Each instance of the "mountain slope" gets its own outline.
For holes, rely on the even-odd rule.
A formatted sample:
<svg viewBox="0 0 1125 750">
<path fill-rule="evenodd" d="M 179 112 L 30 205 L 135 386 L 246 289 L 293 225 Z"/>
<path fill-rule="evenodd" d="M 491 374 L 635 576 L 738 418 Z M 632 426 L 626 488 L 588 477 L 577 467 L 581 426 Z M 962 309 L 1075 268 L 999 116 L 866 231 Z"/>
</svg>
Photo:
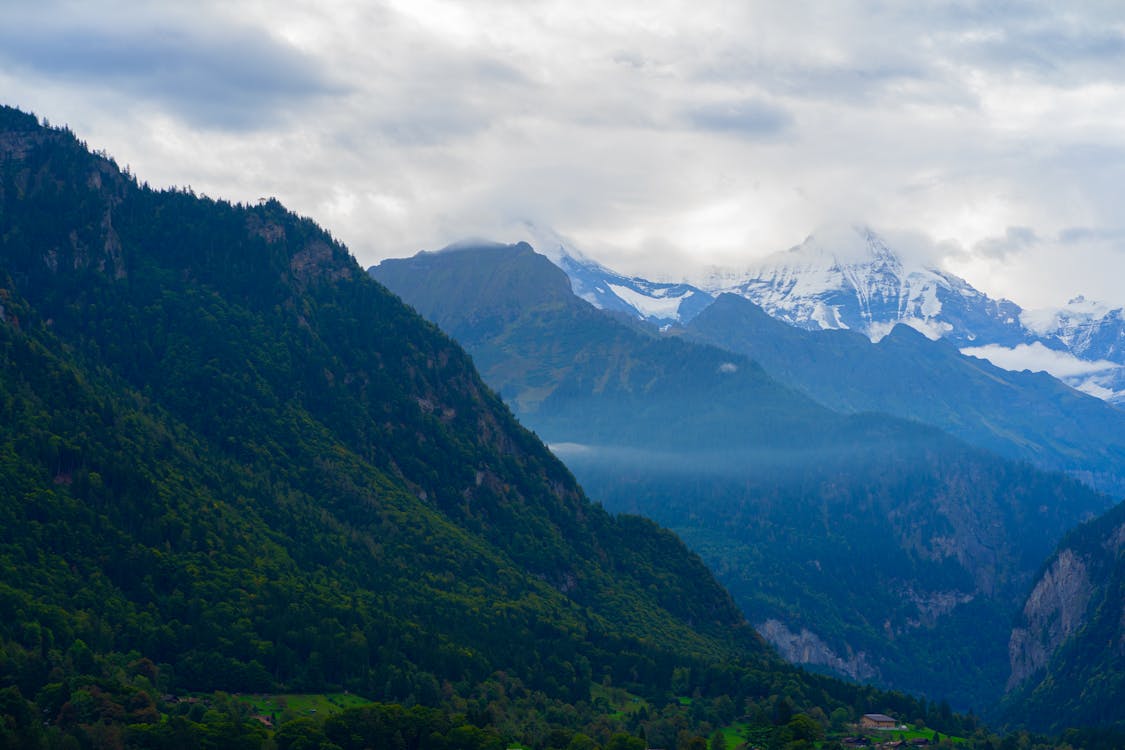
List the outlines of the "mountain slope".
<svg viewBox="0 0 1125 750">
<path fill-rule="evenodd" d="M 527 420 L 546 440 L 616 445 L 651 446 L 671 444 L 699 448 L 784 441 L 777 420 L 797 426 L 801 435 L 834 416 L 824 408 L 766 376 L 758 366 L 726 351 L 655 336 L 651 331 L 620 319 L 611 319 L 574 295 L 564 273 L 525 243 L 508 246 L 460 247 L 437 253 L 422 253 L 410 259 L 389 259 L 370 270 L 375 277 L 468 348 L 485 379 Z M 683 398 L 693 391 L 712 398 Z"/>
<path fill-rule="evenodd" d="M 593 495 L 612 509 L 644 513 L 672 527 L 699 551 L 759 629 L 792 660 L 823 665 L 843 673 L 980 706 L 1000 695 L 1006 661 L 1004 623 L 1034 571 L 1067 526 L 1108 506 L 1108 501 L 1073 482 L 995 459 L 921 425 L 876 415 L 843 416 L 825 408 L 770 378 L 754 363 L 737 354 L 640 329 L 574 298 L 564 274 L 526 246 L 466 248 L 383 262 L 370 272 L 459 339 L 523 420 L 551 443 Z"/>
<path fill-rule="evenodd" d="M 585 700 L 595 670 L 622 684 L 666 690 L 674 667 L 775 663 L 721 588 L 676 538 L 645 520 L 610 516 L 587 500 L 571 475 L 482 383 L 464 351 L 368 277 L 327 233 L 274 203 L 248 207 L 140 186 L 105 159 L 91 154 L 67 131 L 44 129 L 29 115 L 3 108 L 0 115 L 0 531 L 2 682 L 34 697 L 51 681 L 55 714 L 90 684 L 103 686 L 134 661 L 154 665 L 147 690 L 351 690 L 373 697 L 432 702 L 503 670 L 557 700 Z"/>
<path fill-rule="evenodd" d="M 847 331 L 810 331 L 787 325 L 769 316 L 755 304 L 736 295 L 725 294 L 683 328 L 687 336 L 751 357 L 777 378 L 797 386 L 821 403 L 843 412 L 879 411 L 936 426 L 974 445 L 1048 469 L 1068 472 L 1107 492 L 1125 496 L 1125 413 L 1095 398 L 1079 393 L 1046 375 L 1003 370 L 983 360 L 965 356 L 946 340 L 932 341 L 907 326 L 899 324 L 876 344 L 863 335 Z"/>
<path fill-rule="evenodd" d="M 1066 724 L 1125 726 L 1125 564 L 1125 505 L 1118 506 L 1103 516 L 1070 532 L 1044 567 L 1024 605 L 1010 638 L 1011 671 L 1005 709 L 1008 720 L 1043 729 L 1056 729 Z"/>
</svg>

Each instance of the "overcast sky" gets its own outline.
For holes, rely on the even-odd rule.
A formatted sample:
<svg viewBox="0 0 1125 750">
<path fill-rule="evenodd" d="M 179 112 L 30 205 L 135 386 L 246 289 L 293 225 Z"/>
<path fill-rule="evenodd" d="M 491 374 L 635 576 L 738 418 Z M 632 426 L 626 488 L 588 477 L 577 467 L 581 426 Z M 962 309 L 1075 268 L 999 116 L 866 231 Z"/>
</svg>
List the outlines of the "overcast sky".
<svg viewBox="0 0 1125 750">
<path fill-rule="evenodd" d="M 880 2 L 488 0 L 286 0 L 154 2 L 36 0 L 0 3 L 0 88 L 4 101 L 73 128 L 91 147 L 105 149 L 151 185 L 179 185 L 240 202 L 271 196 L 326 226 L 366 265 L 473 236 L 515 242 L 525 220 L 561 233 L 590 255 L 621 271 L 668 277 L 708 264 L 738 265 L 796 244 L 822 225 L 866 222 L 899 248 L 960 274 L 985 291 L 1032 307 L 1062 303 L 1078 293 L 1120 304 L 1125 298 L 1125 3 Z"/>
</svg>

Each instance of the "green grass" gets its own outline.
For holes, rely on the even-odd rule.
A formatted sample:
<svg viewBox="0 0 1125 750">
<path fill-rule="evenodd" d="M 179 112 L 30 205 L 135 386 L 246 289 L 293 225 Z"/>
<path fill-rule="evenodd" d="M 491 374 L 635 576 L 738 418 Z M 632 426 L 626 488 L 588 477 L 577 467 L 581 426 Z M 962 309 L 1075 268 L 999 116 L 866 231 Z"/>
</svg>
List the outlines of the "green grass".
<svg viewBox="0 0 1125 750">
<path fill-rule="evenodd" d="M 936 730 L 928 728 L 920 730 L 911 724 L 906 730 L 879 730 L 873 729 L 857 731 L 870 737 L 877 741 L 889 741 L 903 739 L 907 741 L 918 738 L 923 738 L 933 739 Z M 968 741 L 964 738 L 940 733 L 943 739 L 948 739 L 954 744 L 962 744 Z"/>
<path fill-rule="evenodd" d="M 749 724 L 745 722 L 736 722 L 728 726 L 725 726 L 720 728 L 724 738 L 727 750 L 734 750 L 746 741 L 749 728 Z"/>
</svg>

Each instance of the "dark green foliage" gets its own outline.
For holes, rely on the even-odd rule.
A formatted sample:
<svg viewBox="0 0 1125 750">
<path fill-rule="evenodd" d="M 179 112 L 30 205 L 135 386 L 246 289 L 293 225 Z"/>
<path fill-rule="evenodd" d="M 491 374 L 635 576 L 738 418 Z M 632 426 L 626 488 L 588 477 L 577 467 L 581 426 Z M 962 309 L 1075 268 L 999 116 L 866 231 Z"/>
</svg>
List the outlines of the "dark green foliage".
<svg viewBox="0 0 1125 750">
<path fill-rule="evenodd" d="M 271 202 L 252 208 L 139 186 L 103 158 L 92 156 L 67 132 L 28 127 L 0 134 L 0 600 L 0 682 L 58 706 L 75 705 L 72 677 L 88 675 L 106 696 L 129 691 L 110 666 L 129 654 L 155 666 L 161 690 L 318 690 L 344 687 L 377 698 L 439 703 L 446 688 L 463 691 L 503 669 L 557 701 L 582 701 L 595 674 L 660 691 L 677 665 L 770 660 L 758 639 L 696 557 L 668 533 L 638 519 L 616 519 L 588 502 L 568 472 L 481 382 L 464 352 L 364 274 L 345 250 L 318 228 Z M 82 709 L 73 726 L 96 725 Z"/>
</svg>

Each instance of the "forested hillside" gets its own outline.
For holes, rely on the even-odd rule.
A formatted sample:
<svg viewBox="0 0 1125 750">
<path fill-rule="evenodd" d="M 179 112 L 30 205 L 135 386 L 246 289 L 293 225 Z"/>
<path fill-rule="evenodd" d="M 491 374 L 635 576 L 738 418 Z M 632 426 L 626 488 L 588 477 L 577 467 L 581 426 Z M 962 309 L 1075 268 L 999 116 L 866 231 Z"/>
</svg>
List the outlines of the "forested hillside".
<svg viewBox="0 0 1125 750">
<path fill-rule="evenodd" d="M 0 509 L 1 684 L 12 686 L 63 730 L 120 720 L 135 703 L 142 712 L 162 694 L 196 690 L 261 691 L 349 689 L 372 698 L 436 703 L 504 670 L 556 702 L 586 701 L 591 683 L 605 679 L 667 691 L 674 669 L 775 664 L 726 594 L 674 536 L 639 518 L 614 518 L 587 501 L 569 473 L 481 382 L 461 349 L 372 281 L 330 235 L 272 202 L 252 208 L 139 185 L 107 159 L 90 154 L 68 131 L 45 129 L 31 116 L 7 108 L 0 113 Z M 106 713 L 77 706 L 94 694 L 114 697 Z"/>
</svg>

